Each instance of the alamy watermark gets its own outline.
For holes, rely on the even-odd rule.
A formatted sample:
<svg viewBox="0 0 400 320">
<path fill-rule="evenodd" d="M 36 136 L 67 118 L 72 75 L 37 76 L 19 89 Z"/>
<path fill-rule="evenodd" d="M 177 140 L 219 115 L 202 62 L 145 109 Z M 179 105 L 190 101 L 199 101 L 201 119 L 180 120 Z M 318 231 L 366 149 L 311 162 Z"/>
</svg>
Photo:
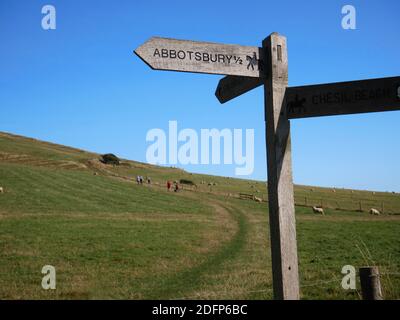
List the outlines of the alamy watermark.
<svg viewBox="0 0 400 320">
<path fill-rule="evenodd" d="M 356 10 L 354 6 L 352 5 L 345 5 L 344 7 L 343 5 L 341 12 L 344 16 L 342 17 L 341 24 L 343 29 L 348 30 L 348 29 L 355 30 L 356 28 Z"/>
<path fill-rule="evenodd" d="M 341 284 L 342 288 L 346 290 L 350 290 L 348 289 L 355 290 L 356 288 L 356 270 L 354 266 L 350 265 L 346 265 L 342 267 L 341 273 L 345 275 L 342 279 Z"/>
<path fill-rule="evenodd" d="M 54 6 L 52 5 L 46 5 L 42 7 L 41 13 L 46 15 L 42 18 L 41 23 L 41 25 L 44 30 L 55 30 L 56 28 L 56 10 Z"/>
<path fill-rule="evenodd" d="M 229 165 L 236 164 L 235 174 L 243 176 L 252 174 L 254 169 L 254 129 L 245 129 L 245 148 L 243 148 L 243 129 L 201 129 L 199 134 L 193 129 L 186 128 L 178 131 L 178 126 L 177 121 L 169 121 L 168 135 L 164 130 L 157 128 L 152 129 L 147 132 L 146 139 L 147 142 L 153 142 L 148 147 L 146 153 L 146 159 L 148 163 L 153 164 L 167 165 L 210 164 L 217 165 L 222 163 Z M 221 145 L 223 152 L 223 162 L 221 162 Z"/>
<path fill-rule="evenodd" d="M 54 266 L 48 265 L 44 265 L 41 271 L 41 273 L 45 275 L 42 279 L 42 288 L 46 290 L 51 289 L 53 290 L 56 289 L 56 271 Z"/>
</svg>

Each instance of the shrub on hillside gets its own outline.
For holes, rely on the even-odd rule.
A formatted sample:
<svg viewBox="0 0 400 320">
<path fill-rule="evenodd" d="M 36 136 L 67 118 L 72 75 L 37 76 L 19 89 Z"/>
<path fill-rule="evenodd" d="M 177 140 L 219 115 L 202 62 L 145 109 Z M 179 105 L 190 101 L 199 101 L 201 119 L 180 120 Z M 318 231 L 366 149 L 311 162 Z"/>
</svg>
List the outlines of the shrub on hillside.
<svg viewBox="0 0 400 320">
<path fill-rule="evenodd" d="M 104 163 L 105 164 L 119 165 L 120 163 L 120 161 L 118 157 L 113 154 L 109 153 L 110 154 L 106 154 L 102 155 L 100 161 Z"/>
<path fill-rule="evenodd" d="M 193 181 L 185 179 L 181 179 L 179 180 L 180 184 L 192 185 L 196 185 L 195 184 Z"/>
</svg>

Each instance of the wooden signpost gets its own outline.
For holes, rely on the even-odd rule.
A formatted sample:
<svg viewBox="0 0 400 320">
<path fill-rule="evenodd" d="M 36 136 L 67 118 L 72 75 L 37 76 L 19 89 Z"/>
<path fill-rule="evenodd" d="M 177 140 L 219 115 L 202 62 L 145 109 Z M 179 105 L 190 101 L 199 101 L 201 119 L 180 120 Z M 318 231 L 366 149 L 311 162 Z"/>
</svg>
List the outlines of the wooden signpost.
<svg viewBox="0 0 400 320">
<path fill-rule="evenodd" d="M 154 37 L 135 50 L 136 54 L 153 69 L 228 75 L 218 83 L 215 95 L 222 104 L 259 86 L 264 85 L 268 182 L 269 212 L 274 294 L 275 299 L 299 299 L 299 287 L 296 230 L 293 185 L 291 157 L 290 119 L 332 115 L 353 114 L 358 113 L 400 110 L 400 77 L 386 78 L 295 87 L 288 87 L 288 67 L 286 37 L 273 33 L 262 42 L 262 48 L 254 47 L 179 40 Z"/>
</svg>

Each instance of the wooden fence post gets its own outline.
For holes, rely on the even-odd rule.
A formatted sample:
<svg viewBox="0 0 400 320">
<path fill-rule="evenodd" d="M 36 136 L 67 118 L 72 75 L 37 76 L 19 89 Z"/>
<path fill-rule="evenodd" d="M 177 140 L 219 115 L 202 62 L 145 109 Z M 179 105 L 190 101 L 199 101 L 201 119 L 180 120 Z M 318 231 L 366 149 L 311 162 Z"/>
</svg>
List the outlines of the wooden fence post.
<svg viewBox="0 0 400 320">
<path fill-rule="evenodd" d="M 359 270 L 360 280 L 363 300 L 383 300 L 382 292 L 381 289 L 379 269 L 376 265 L 373 267 L 361 267 Z"/>
<path fill-rule="evenodd" d="M 264 86 L 266 133 L 268 176 L 269 218 L 272 259 L 273 279 L 274 299 L 299 299 L 299 289 L 298 266 L 294 201 L 291 155 L 290 123 L 288 119 L 284 98 L 285 92 L 288 82 L 288 67 L 286 38 L 274 32 L 263 41 L 265 71 L 267 70 Z"/>
</svg>

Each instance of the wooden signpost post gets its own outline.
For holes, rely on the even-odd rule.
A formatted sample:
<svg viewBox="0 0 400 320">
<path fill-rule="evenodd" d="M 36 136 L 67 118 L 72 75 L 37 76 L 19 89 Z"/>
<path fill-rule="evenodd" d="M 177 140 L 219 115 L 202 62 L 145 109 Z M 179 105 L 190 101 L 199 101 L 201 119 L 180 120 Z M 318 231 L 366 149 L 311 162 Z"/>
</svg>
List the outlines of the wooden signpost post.
<svg viewBox="0 0 400 320">
<path fill-rule="evenodd" d="M 299 299 L 299 287 L 296 230 L 293 185 L 291 158 L 290 125 L 284 104 L 284 97 L 288 82 L 288 67 L 286 38 L 274 33 L 263 41 L 263 46 L 265 53 L 264 60 L 269 71 L 264 83 L 264 92 L 267 152 L 269 209 L 269 216 L 274 295 L 275 299 Z"/>
<path fill-rule="evenodd" d="M 259 86 L 264 85 L 267 161 L 270 228 L 274 297 L 278 299 L 299 299 L 299 283 L 295 215 L 291 155 L 290 123 L 289 119 L 333 115 L 351 114 L 369 112 L 400 110 L 400 77 L 386 78 L 295 87 L 288 87 L 288 67 L 286 37 L 273 33 L 262 42 L 262 48 L 180 40 L 154 37 L 135 50 L 136 54 L 153 69 L 228 75 L 219 81 L 215 94 L 220 102 L 224 103 Z"/>
</svg>

